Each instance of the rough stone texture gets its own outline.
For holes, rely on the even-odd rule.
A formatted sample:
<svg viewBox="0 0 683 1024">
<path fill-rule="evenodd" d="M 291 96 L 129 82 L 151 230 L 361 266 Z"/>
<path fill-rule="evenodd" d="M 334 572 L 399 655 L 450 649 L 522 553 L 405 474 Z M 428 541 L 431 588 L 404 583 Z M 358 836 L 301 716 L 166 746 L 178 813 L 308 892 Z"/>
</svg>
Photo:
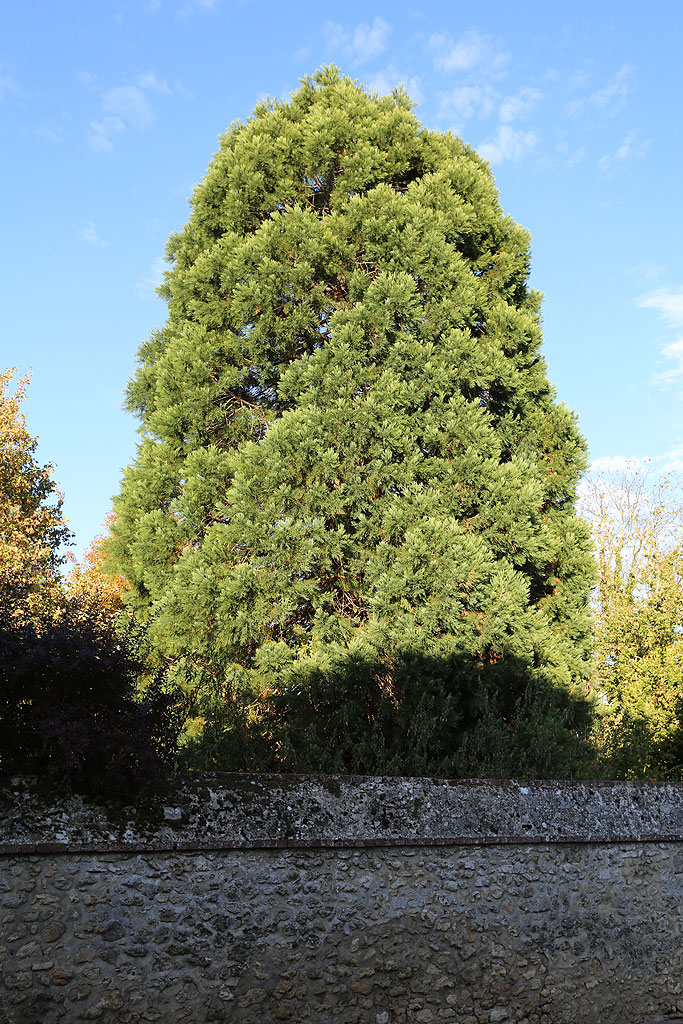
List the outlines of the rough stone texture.
<svg viewBox="0 0 683 1024">
<path fill-rule="evenodd" d="M 664 783 L 576 783 L 352 777 L 194 773 L 177 777 L 139 806 L 106 810 L 74 796 L 69 798 L 41 792 L 28 780 L 13 780 L 13 784 L 0 788 L 0 849 L 12 852 L 16 844 L 44 843 L 90 845 L 118 843 L 135 849 L 182 843 L 223 845 L 284 840 L 319 843 L 343 840 L 447 839 L 552 841 L 683 839 L 683 785 Z"/>
<path fill-rule="evenodd" d="M 54 799 L 42 833 L 39 815 L 49 807 L 25 786 L 6 798 L 12 813 L 0 827 L 7 851 L 0 859 L 0 1024 L 171 1022 L 292 1022 L 296 1024 L 496 1024 L 656 1024 L 683 1020 L 682 879 L 681 786 L 579 786 L 572 784 L 451 784 L 422 780 L 259 779 L 250 801 L 251 777 L 220 778 L 220 797 L 200 808 L 196 794 L 218 791 L 215 777 L 176 787 L 148 810 L 143 829 L 125 837 L 126 850 L 86 853 L 83 840 L 119 847 L 128 815 Z M 172 849 L 167 821 L 182 823 L 182 842 L 203 841 L 206 832 L 239 845 L 260 828 L 260 848 Z M 431 845 L 419 832 L 430 821 L 432 838 L 451 833 L 450 845 Z M 302 817 L 306 806 L 317 814 L 318 835 Z M 302 849 L 283 846 L 287 833 L 308 842 Z M 360 830 L 363 843 L 392 841 L 398 845 L 355 847 Z M 178 819 L 161 817 L 158 807 L 181 811 Z M 45 841 L 42 855 L 21 850 Z M 241 812 L 230 829 L 229 807 Z M 277 818 L 281 807 L 291 808 L 283 822 Z M 383 822 L 382 801 L 391 808 Z"/>
</svg>

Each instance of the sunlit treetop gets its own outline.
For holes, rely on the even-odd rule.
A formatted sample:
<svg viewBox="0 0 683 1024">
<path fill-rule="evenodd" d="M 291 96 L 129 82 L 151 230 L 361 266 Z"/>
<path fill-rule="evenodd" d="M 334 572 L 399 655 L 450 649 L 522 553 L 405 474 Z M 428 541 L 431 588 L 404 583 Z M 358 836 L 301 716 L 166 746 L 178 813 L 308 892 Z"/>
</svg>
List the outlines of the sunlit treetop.
<svg viewBox="0 0 683 1024">
<path fill-rule="evenodd" d="M 232 125 L 193 197 L 190 220 L 168 243 L 169 268 L 163 288 L 169 319 L 142 347 L 127 403 L 140 419 L 141 442 L 135 463 L 125 472 L 110 549 L 113 564 L 132 584 L 124 599 L 143 616 L 152 616 L 158 651 L 172 662 L 219 663 L 245 686 L 283 687 L 353 651 L 390 658 L 389 691 L 406 649 L 460 660 L 446 697 L 480 707 L 484 693 L 496 694 L 509 718 L 526 691 L 567 695 L 588 673 L 587 595 L 592 569 L 587 528 L 575 515 L 576 484 L 585 463 L 585 445 L 571 413 L 556 400 L 541 353 L 540 296 L 528 288 L 529 235 L 502 212 L 490 169 L 460 138 L 423 128 L 403 92 L 379 98 L 329 67 L 306 79 L 289 101 L 259 104 L 250 120 Z"/>
<path fill-rule="evenodd" d="M 51 465 L 41 466 L 35 458 L 38 440 L 28 430 L 22 408 L 29 380 L 28 375 L 18 380 L 12 392 L 11 386 L 15 370 L 9 369 L 0 374 L 0 594 L 5 612 L 16 622 L 37 620 L 43 612 L 51 613 L 58 607 L 61 578 L 58 570 L 67 558 L 60 546 L 68 542 L 71 535 L 62 514 L 62 497 L 57 490 L 51 475 Z"/>
</svg>

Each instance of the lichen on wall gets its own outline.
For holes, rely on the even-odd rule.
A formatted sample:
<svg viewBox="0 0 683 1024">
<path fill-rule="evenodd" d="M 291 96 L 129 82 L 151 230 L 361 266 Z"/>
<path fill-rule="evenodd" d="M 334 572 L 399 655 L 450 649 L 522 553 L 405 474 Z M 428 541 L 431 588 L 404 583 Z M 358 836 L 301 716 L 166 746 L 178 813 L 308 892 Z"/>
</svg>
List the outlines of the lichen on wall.
<svg viewBox="0 0 683 1024">
<path fill-rule="evenodd" d="M 48 1024 L 54 1022 L 206 1021 L 395 1024 L 418 1022 L 561 1024 L 577 1021 L 637 1024 L 683 1019 L 681 916 L 683 788 L 635 784 L 468 783 L 416 780 L 210 776 L 177 781 L 151 801 L 143 816 L 35 794 L 25 781 L 5 790 L 0 840 L 0 1024 Z"/>
</svg>

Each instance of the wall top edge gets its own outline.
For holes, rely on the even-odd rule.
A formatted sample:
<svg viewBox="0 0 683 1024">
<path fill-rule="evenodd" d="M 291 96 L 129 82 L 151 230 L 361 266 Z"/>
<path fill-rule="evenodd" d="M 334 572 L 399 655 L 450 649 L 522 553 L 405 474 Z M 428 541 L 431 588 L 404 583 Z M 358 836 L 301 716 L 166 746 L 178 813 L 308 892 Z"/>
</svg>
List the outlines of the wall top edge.
<svg viewBox="0 0 683 1024">
<path fill-rule="evenodd" d="M 227 840 L 206 841 L 201 839 L 185 841 L 148 843 L 111 841 L 96 843 L 52 842 L 27 842 L 0 843 L 0 858 L 60 856 L 119 855 L 131 856 L 162 853 L 195 854 L 252 850 L 318 850 L 391 849 L 410 850 L 432 848 L 514 847 L 518 848 L 549 847 L 612 846 L 623 850 L 647 846 L 660 848 L 683 843 L 683 833 L 673 835 L 644 835 L 635 840 L 628 836 L 596 837 L 591 835 L 566 837 L 529 836 L 411 837 L 359 839 L 351 837 L 315 840 L 289 839 Z"/>
<path fill-rule="evenodd" d="M 683 781 L 657 780 L 589 780 L 539 779 L 519 777 L 509 778 L 448 778 L 425 776 L 375 776 L 363 775 L 238 772 L 185 771 L 174 773 L 173 778 L 182 781 L 209 780 L 228 782 L 233 780 L 261 782 L 265 784 L 283 782 L 334 781 L 354 785 L 380 782 L 384 784 L 413 783 L 427 783 L 435 786 L 452 787 L 490 787 L 508 789 L 523 786 L 531 786 L 538 788 L 617 789 L 657 789 L 673 787 L 683 789 Z"/>
<path fill-rule="evenodd" d="M 683 834 L 683 783 L 658 782 L 578 782 L 480 779 L 454 780 L 424 778 L 216 773 L 178 773 L 127 806 L 101 805 L 75 794 L 50 791 L 35 780 L 24 778 L 6 779 L 0 786 L 0 848 L 52 844 L 84 847 L 117 844 L 144 849 L 202 843 L 224 848 L 248 848 L 250 844 L 330 844 L 347 841 L 351 844 L 438 844 L 445 837 L 456 837 L 460 843 L 511 842 L 612 842 L 677 841 Z"/>
</svg>

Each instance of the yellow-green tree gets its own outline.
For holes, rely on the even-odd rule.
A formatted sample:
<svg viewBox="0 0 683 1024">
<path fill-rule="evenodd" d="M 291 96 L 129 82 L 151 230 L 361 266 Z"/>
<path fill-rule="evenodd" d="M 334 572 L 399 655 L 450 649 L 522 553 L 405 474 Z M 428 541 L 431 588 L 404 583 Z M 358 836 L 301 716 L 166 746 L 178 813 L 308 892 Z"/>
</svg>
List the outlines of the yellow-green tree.
<svg viewBox="0 0 683 1024">
<path fill-rule="evenodd" d="M 18 625 L 27 622 L 44 621 L 57 611 L 62 595 L 59 568 L 67 558 L 60 549 L 72 536 L 62 515 L 62 498 L 51 476 L 51 465 L 41 466 L 36 459 L 37 438 L 28 431 L 22 408 L 29 379 L 28 375 L 18 380 L 12 392 L 11 385 L 15 370 L 9 369 L 0 373 L 0 598 L 5 616 Z"/>
<path fill-rule="evenodd" d="M 595 734 L 604 773 L 618 778 L 680 778 L 683 774 L 683 745 L 681 726 L 683 691 L 683 482 L 675 474 L 664 478 L 642 468 L 632 467 L 621 472 L 600 474 L 587 481 L 582 510 L 592 529 L 599 571 L 593 606 L 594 680 L 600 713 Z"/>
</svg>

